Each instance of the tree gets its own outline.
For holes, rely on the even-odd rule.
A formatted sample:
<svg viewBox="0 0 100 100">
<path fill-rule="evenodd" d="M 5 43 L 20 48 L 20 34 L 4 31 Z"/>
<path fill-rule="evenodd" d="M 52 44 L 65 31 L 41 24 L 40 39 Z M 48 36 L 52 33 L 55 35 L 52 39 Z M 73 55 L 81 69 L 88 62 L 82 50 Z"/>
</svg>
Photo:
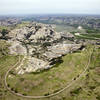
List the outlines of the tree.
<svg viewBox="0 0 100 100">
<path fill-rule="evenodd" d="M 6 34 L 8 34 L 8 30 L 6 29 L 2 29 L 1 33 L 3 38 L 4 37 L 5 37 Z"/>
</svg>

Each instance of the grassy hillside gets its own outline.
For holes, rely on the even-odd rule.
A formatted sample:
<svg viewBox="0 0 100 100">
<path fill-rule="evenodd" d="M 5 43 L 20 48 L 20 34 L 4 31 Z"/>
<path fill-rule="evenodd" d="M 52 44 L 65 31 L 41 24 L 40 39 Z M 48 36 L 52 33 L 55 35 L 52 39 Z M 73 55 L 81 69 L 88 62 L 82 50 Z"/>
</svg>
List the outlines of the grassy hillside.
<svg viewBox="0 0 100 100">
<path fill-rule="evenodd" d="M 8 47 L 11 45 L 5 42 L 7 41 L 1 40 L 0 41 L 0 58 L 3 56 L 7 55 L 9 51 L 8 48 Z"/>
<path fill-rule="evenodd" d="M 12 56 L 6 55 L 8 56 L 4 56 L 0 58 L 0 100 L 2 100 L 1 96 L 4 96 L 8 94 L 8 93 L 4 86 L 4 78 L 5 74 L 9 68 L 15 64 L 18 60 L 18 57 L 16 56 Z M 4 99 L 3 98 L 3 100 L 4 100 Z"/>
<path fill-rule="evenodd" d="M 7 81 L 12 90 L 25 95 L 46 95 L 57 92 L 59 90 L 63 88 L 74 78 L 74 80 L 79 77 L 79 74 L 83 72 L 85 68 L 87 63 L 88 63 L 88 59 L 93 48 L 93 46 L 88 46 L 84 51 L 80 51 L 70 54 L 67 55 L 62 58 L 63 62 L 61 64 L 57 64 L 52 68 L 49 70 L 39 73 L 33 73 L 21 75 L 12 75 L 10 72 L 10 77 L 7 78 Z M 56 96 L 50 98 L 40 99 L 39 100 L 100 100 L 100 59 L 100 47 L 97 47 L 97 45 L 92 56 L 91 62 L 89 66 L 89 68 L 83 77 L 75 82 L 73 85 L 63 92 Z M 1 59 L 0 60 L 0 81 L 2 85 L 0 87 L 0 95 L 5 95 L 4 97 L 0 98 L 0 100 L 36 100 L 38 99 L 29 99 L 16 96 L 8 92 L 4 87 L 4 82 L 3 84 L 4 78 L 4 76 L 7 70 L 18 61 L 18 57 L 12 56 L 5 56 Z"/>
</svg>

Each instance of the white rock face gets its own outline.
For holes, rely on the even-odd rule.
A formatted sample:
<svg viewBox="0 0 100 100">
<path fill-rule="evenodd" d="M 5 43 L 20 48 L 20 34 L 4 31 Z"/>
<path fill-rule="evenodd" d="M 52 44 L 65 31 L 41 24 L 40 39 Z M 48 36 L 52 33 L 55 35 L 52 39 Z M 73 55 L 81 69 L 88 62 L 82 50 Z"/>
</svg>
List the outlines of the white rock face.
<svg viewBox="0 0 100 100">
<path fill-rule="evenodd" d="M 55 32 L 52 26 L 41 24 L 34 23 L 27 26 L 17 29 L 12 30 L 8 35 L 11 39 L 10 38 L 8 42 L 12 44 L 11 45 L 9 48 L 10 50 L 10 54 L 16 54 L 23 55 L 27 56 L 27 64 L 22 64 L 24 65 L 20 66 L 17 68 L 16 69 L 19 75 L 20 74 L 24 74 L 26 72 L 34 72 L 40 70 L 47 69 L 53 67 L 50 64 L 52 59 L 58 58 L 70 52 L 72 52 L 77 50 L 82 46 L 79 44 L 70 44 L 64 43 L 62 39 L 67 39 L 71 38 L 71 39 L 75 37 L 72 34 L 68 33 L 63 33 Z M 68 41 L 70 41 L 69 39 Z"/>
<path fill-rule="evenodd" d="M 59 44 L 48 48 L 48 51 L 43 54 L 44 55 L 48 58 L 50 59 L 59 57 L 60 56 L 64 55 L 70 52 L 72 52 L 78 50 L 81 46 L 81 44 Z"/>
<path fill-rule="evenodd" d="M 45 52 L 43 55 L 44 56 L 48 59 L 48 61 L 44 61 L 40 59 L 34 57 L 28 56 L 27 59 L 27 64 L 25 64 L 22 68 L 21 66 L 17 68 L 18 74 L 23 74 L 27 72 L 29 73 L 30 72 L 34 72 L 45 69 L 48 69 L 52 67 L 52 65 L 50 65 L 51 60 L 55 58 L 61 57 L 61 56 L 70 53 L 68 52 L 72 52 L 77 50 L 82 46 L 79 44 L 59 44 L 57 45 L 48 47 L 48 50 L 46 51 Z"/>
<path fill-rule="evenodd" d="M 61 38 L 61 34 L 56 32 L 52 29 L 53 28 L 48 26 L 48 25 L 41 24 L 37 24 L 37 26 L 29 26 L 31 27 L 28 26 L 17 29 L 12 30 L 9 34 L 9 35 L 12 39 L 13 40 L 18 40 L 23 41 L 24 39 L 28 39 L 34 41 L 32 42 L 37 42 L 39 38 L 40 39 L 43 39 L 47 37 L 48 36 L 52 37 L 51 40 L 61 39 L 59 38 Z"/>
<path fill-rule="evenodd" d="M 36 72 L 36 71 L 43 70 L 43 69 L 47 69 L 51 67 L 49 64 L 50 63 L 33 57 L 28 57 L 28 61 L 27 64 L 25 66 L 21 67 L 18 69 L 17 70 L 19 70 L 18 72 L 18 74 L 24 74 L 26 72 L 30 73 L 30 72 Z M 20 69 L 20 70 L 19 70 Z"/>
<path fill-rule="evenodd" d="M 27 55 L 27 51 L 25 47 L 24 47 L 18 42 L 14 41 L 14 43 L 13 41 L 10 47 L 9 46 L 10 52 L 10 54 L 14 54 Z"/>
</svg>

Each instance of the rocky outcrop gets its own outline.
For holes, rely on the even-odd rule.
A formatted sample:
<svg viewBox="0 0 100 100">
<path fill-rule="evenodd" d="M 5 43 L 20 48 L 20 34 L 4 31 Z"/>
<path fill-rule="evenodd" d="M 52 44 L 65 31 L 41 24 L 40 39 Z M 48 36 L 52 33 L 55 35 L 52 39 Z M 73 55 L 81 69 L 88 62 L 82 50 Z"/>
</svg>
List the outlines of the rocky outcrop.
<svg viewBox="0 0 100 100">
<path fill-rule="evenodd" d="M 1 17 L 0 20 L 0 26 L 13 26 L 21 23 L 21 19 L 17 18 L 13 18 L 7 17 L 8 18 L 4 17 Z"/>
<path fill-rule="evenodd" d="M 37 42 L 41 40 L 42 41 L 44 41 L 44 39 L 47 40 L 45 39 L 49 37 L 50 40 L 48 41 L 51 41 L 61 38 L 61 37 L 60 33 L 55 32 L 52 28 L 47 25 L 42 24 L 38 24 L 34 23 L 33 24 L 19 29 L 15 29 L 13 30 L 9 33 L 9 37 L 13 38 L 11 39 L 13 40 L 17 40 L 21 41 L 28 40 L 33 42 Z"/>
<path fill-rule="evenodd" d="M 25 65 L 18 68 L 17 67 L 18 74 L 24 74 L 26 71 L 27 73 L 34 72 L 38 72 L 45 69 L 47 69 L 53 67 L 49 65 L 49 62 L 44 61 L 40 59 L 38 59 L 34 57 L 28 57 L 27 61 L 27 65 L 26 63 Z"/>
<path fill-rule="evenodd" d="M 51 25 L 47 25 L 39 23 L 32 23 L 28 25 L 21 28 L 12 30 L 8 35 L 10 38 L 8 42 L 12 44 L 11 45 L 9 48 L 10 50 L 10 54 L 15 54 L 26 55 L 27 57 L 27 64 L 18 68 L 17 69 L 18 74 L 24 74 L 26 72 L 34 72 L 40 70 L 47 69 L 52 67 L 51 62 L 52 64 L 53 59 L 57 59 L 63 55 L 67 54 L 67 53 L 75 51 L 81 48 L 81 44 L 73 44 L 75 43 L 69 40 L 75 37 L 71 34 L 69 33 L 65 33 L 59 32 L 61 33 L 54 31 L 54 30 Z"/>
<path fill-rule="evenodd" d="M 42 70 L 51 68 L 53 65 L 54 64 L 58 61 L 59 61 L 59 58 L 63 56 L 62 55 L 68 54 L 68 53 L 76 51 L 81 48 L 81 45 L 79 44 L 56 44 L 58 45 L 48 47 L 47 49 L 48 50 L 44 52 L 46 53 L 38 53 L 40 57 L 40 55 L 41 55 L 40 59 L 38 56 L 37 58 L 29 56 L 27 59 L 27 64 L 24 64 L 26 65 L 19 67 L 17 70 L 19 75 L 20 74 L 24 74 L 25 72 L 29 72 L 27 73 L 32 72 L 37 72 Z"/>
<path fill-rule="evenodd" d="M 53 58 L 57 58 L 68 53 L 70 53 L 76 51 L 81 48 L 82 45 L 80 44 L 56 44 L 58 45 L 48 47 L 48 51 L 47 51 L 42 55 L 46 55 L 44 56 L 46 57 L 50 60 L 55 59 Z"/>
<path fill-rule="evenodd" d="M 22 45 L 20 45 L 22 44 L 16 41 L 14 41 L 13 43 L 12 41 L 10 48 L 9 46 L 10 54 L 23 55 L 27 55 L 27 51 L 25 47 Z"/>
</svg>

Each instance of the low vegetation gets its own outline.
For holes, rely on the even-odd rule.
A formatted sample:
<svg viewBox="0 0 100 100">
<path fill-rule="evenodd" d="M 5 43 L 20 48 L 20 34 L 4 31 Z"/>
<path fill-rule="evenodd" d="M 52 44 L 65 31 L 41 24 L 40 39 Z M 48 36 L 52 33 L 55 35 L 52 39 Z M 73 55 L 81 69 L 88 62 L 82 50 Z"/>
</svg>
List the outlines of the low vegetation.
<svg viewBox="0 0 100 100">
<path fill-rule="evenodd" d="M 14 93 L 20 93 L 26 96 L 27 95 L 43 95 L 47 96 L 48 95 L 56 92 L 60 90 L 66 86 L 72 79 L 73 78 L 76 80 L 79 76 L 84 70 L 85 66 L 88 62 L 89 55 L 91 51 L 93 48 L 93 46 L 89 46 L 83 51 L 77 52 L 70 54 L 67 55 L 62 58 L 63 62 L 60 64 L 54 65 L 57 67 L 54 67 L 49 70 L 39 73 L 29 73 L 22 75 L 13 75 L 10 73 L 9 72 L 9 76 L 7 79 L 8 85 L 11 89 L 12 90 L 16 92 Z M 96 47 L 92 56 L 91 63 L 89 66 L 89 68 L 84 76 L 69 88 L 63 92 L 56 96 L 50 98 L 53 100 L 61 99 L 62 100 L 82 100 L 80 99 L 89 100 L 99 100 L 100 88 L 100 76 L 99 72 L 100 68 L 100 61 L 99 63 L 100 55 L 100 47 Z M 6 55 L 1 59 L 0 60 L 0 82 L 0 96 L 3 96 L 0 100 L 12 100 L 10 99 L 17 100 L 27 100 L 27 98 L 21 98 L 9 93 L 4 86 L 4 77 L 7 70 L 18 61 L 18 57 L 16 56 L 12 56 Z M 47 99 L 39 99 L 42 100 L 49 100 L 49 98 L 45 98 Z"/>
<path fill-rule="evenodd" d="M 82 73 L 83 72 L 85 67 L 88 62 L 89 55 L 88 57 L 87 54 L 88 56 L 87 49 L 88 49 L 88 53 L 89 52 L 92 50 L 89 48 L 88 47 L 86 50 L 81 52 L 77 52 L 70 54 L 67 55 L 62 58 L 63 60 L 63 62 L 59 65 L 60 64 L 56 64 L 59 66 L 54 67 L 49 70 L 39 73 L 35 74 L 33 73 L 21 75 L 17 75 L 12 77 L 13 78 L 8 77 L 7 81 L 11 88 L 13 88 L 17 89 L 17 92 L 22 93 L 20 94 L 35 95 L 44 95 L 49 93 L 50 94 L 54 93 L 54 92 L 63 88 L 74 78 L 75 78 L 79 77 L 80 73 Z M 23 81 L 21 80 L 22 78 L 23 80 Z"/>
<path fill-rule="evenodd" d="M 83 34 L 76 36 L 74 36 L 78 39 L 82 39 L 95 40 L 99 40 L 100 38 L 100 34 L 96 34 L 90 33 L 92 34 Z"/>
<path fill-rule="evenodd" d="M 9 92 L 6 89 L 4 84 L 4 77 L 5 77 L 5 75 L 8 69 L 11 67 L 18 61 L 18 57 L 16 56 L 5 55 L 0 58 L 0 100 L 4 100 L 5 97 L 6 97 L 7 94 L 9 94 Z M 9 87 L 10 85 L 8 84 Z M 4 97 L 4 98 L 3 97 Z M 3 98 L 3 99 L 2 98 Z"/>
<path fill-rule="evenodd" d="M 8 54 L 9 50 L 8 49 L 8 47 L 11 45 L 5 42 L 7 41 L 1 40 L 0 43 L 0 57 L 1 57 Z"/>
<path fill-rule="evenodd" d="M 92 34 L 82 34 L 83 36 L 95 38 L 100 38 L 100 33 L 96 34 L 94 33 L 90 33 Z"/>
</svg>

